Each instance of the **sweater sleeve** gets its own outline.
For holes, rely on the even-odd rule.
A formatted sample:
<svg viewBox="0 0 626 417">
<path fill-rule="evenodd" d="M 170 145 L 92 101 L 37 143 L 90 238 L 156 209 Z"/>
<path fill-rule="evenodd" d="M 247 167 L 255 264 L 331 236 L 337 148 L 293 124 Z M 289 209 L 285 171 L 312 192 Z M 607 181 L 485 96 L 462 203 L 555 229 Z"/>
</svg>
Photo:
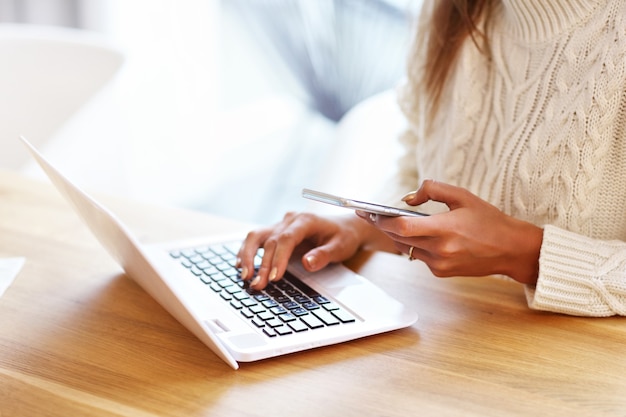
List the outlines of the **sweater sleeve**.
<svg viewBox="0 0 626 417">
<path fill-rule="evenodd" d="M 535 287 L 526 286 L 526 295 L 530 308 L 574 315 L 600 317 L 616 315 L 626 315 L 626 242 L 618 241 L 605 241 L 593 239 L 549 225 L 544 228 L 544 238 L 540 255 L 539 277 Z"/>
</svg>

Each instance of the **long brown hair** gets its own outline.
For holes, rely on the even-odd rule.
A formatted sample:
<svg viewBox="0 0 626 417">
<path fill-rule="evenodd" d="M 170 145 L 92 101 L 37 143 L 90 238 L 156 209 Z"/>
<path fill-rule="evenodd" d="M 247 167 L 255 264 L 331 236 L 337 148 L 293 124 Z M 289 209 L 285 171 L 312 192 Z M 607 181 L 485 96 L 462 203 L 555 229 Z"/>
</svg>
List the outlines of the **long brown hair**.
<svg viewBox="0 0 626 417">
<path fill-rule="evenodd" d="M 488 41 L 486 35 L 478 26 L 480 19 L 487 20 L 495 4 L 495 0 L 423 0 L 437 2 L 428 25 L 428 42 L 426 46 L 426 59 L 424 63 L 423 82 L 429 97 L 431 115 L 435 112 L 438 106 L 443 89 L 452 67 L 465 40 L 470 37 L 474 43 L 483 53 L 488 55 Z"/>
</svg>

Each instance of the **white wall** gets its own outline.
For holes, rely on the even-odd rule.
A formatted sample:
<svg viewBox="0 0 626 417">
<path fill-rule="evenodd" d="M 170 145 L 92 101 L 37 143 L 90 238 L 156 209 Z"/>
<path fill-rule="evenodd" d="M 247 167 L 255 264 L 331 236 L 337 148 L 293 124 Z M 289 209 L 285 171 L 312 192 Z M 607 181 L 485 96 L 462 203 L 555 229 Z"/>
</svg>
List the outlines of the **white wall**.
<svg viewBox="0 0 626 417">
<path fill-rule="evenodd" d="M 127 61 L 114 79 L 53 137 L 45 153 L 54 161 L 62 161 L 61 167 L 68 175 L 91 188 L 153 202 L 195 208 L 252 222 L 265 223 L 276 221 L 284 211 L 305 209 L 308 203 L 300 197 L 300 188 L 318 183 L 321 162 L 335 140 L 336 125 L 309 109 L 297 84 L 271 51 L 261 51 L 228 5 L 228 0 L 89 0 L 82 3 L 81 20 L 123 49 Z M 27 169 L 32 175 L 37 170 L 32 166 Z"/>
<path fill-rule="evenodd" d="M 127 59 L 116 77 L 90 100 L 51 140 L 44 150 L 52 161 L 62 161 L 63 171 L 88 187 L 145 201 L 195 208 L 254 222 L 273 221 L 286 210 L 303 207 L 298 191 L 307 177 L 316 175 L 316 164 L 307 165 L 316 156 L 321 157 L 332 137 L 334 125 L 310 110 L 298 96 L 298 88 L 287 71 L 267 54 L 263 54 L 229 7 L 216 0 L 133 0 L 112 0 L 94 3 L 95 19 L 87 9 L 83 11 L 91 26 L 122 49 Z M 36 166 L 31 163 L 26 172 L 41 176 Z"/>
</svg>

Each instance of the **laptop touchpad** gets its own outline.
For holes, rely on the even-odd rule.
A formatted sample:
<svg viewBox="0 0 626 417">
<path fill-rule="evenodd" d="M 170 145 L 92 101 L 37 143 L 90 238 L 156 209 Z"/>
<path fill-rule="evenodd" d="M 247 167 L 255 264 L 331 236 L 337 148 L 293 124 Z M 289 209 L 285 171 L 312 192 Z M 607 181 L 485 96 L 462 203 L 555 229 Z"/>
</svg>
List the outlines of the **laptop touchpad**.
<svg viewBox="0 0 626 417">
<path fill-rule="evenodd" d="M 314 282 L 326 288 L 330 289 L 343 288 L 363 284 L 363 279 L 358 275 L 343 265 L 341 264 L 333 264 L 335 265 L 330 265 L 321 271 L 313 274 Z"/>
<path fill-rule="evenodd" d="M 253 333 L 247 333 L 245 334 L 241 334 L 228 337 L 230 343 L 236 346 L 240 349 L 246 349 L 258 347 L 263 346 L 268 344 L 261 335 Z"/>
</svg>

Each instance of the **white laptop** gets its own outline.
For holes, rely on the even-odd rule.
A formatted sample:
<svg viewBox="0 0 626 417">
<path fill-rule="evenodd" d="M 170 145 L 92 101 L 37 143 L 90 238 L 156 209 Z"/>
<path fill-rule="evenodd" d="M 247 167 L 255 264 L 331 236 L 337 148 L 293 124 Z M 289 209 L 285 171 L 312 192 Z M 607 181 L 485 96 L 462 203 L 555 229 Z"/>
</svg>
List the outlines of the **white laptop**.
<svg viewBox="0 0 626 417">
<path fill-rule="evenodd" d="M 50 164 L 23 136 L 21 139 L 53 183 L 69 202 L 105 248 L 130 276 L 173 316 L 234 369 L 238 369 L 240 362 L 249 362 L 322 346 L 334 344 L 410 326 L 417 320 L 417 315 L 369 281 L 340 264 L 332 265 L 319 272 L 309 273 L 295 259 L 290 263 L 288 276 L 262 291 L 254 291 L 241 281 L 234 266 L 235 254 L 243 236 L 210 236 L 205 239 L 149 244 L 141 244 L 120 220 L 106 208 L 79 189 Z"/>
</svg>

